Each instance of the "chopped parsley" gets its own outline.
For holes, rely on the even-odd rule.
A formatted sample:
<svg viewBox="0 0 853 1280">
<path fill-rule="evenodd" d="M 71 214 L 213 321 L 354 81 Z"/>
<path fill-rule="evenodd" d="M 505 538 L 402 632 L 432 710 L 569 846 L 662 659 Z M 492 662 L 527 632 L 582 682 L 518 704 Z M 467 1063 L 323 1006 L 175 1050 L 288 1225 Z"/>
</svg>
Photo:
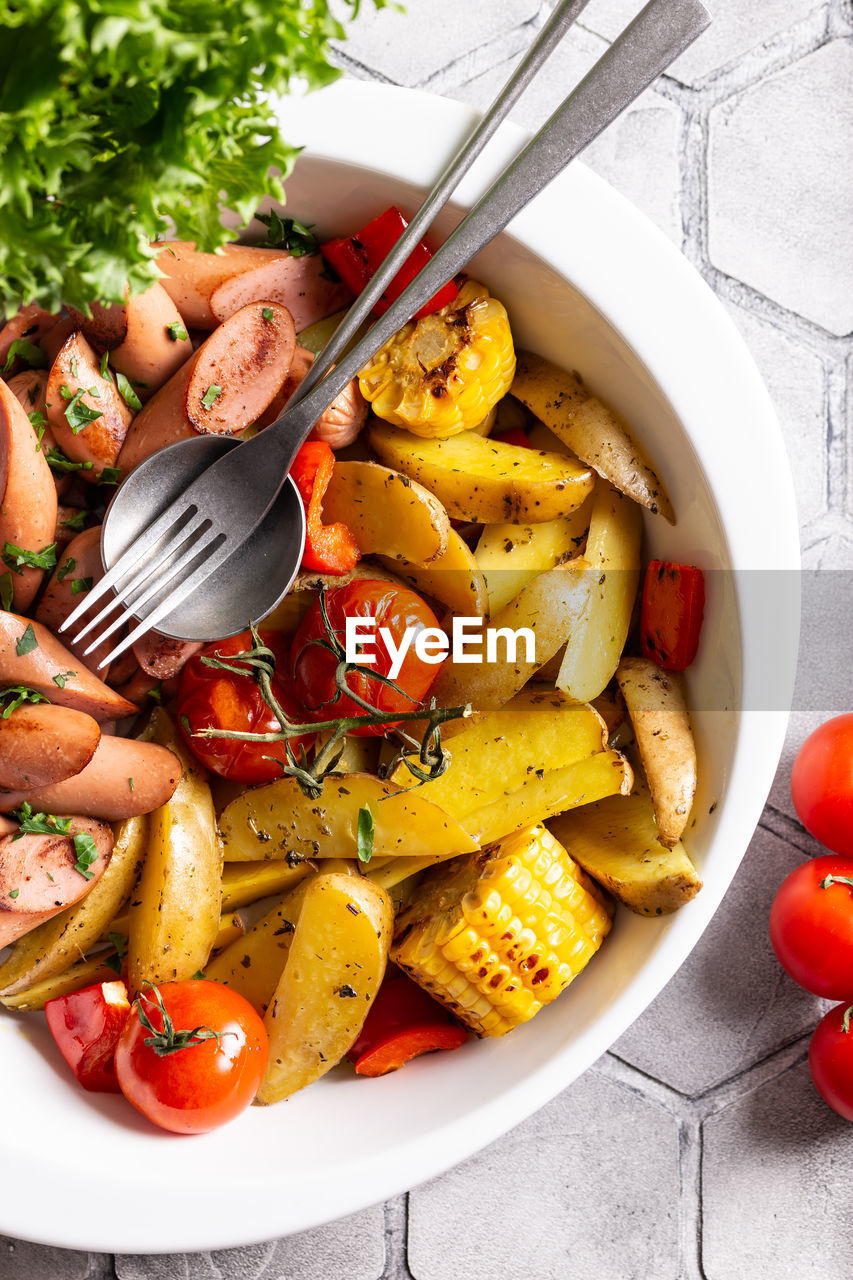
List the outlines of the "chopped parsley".
<svg viewBox="0 0 853 1280">
<path fill-rule="evenodd" d="M 17 574 L 21 574 L 24 567 L 46 570 L 52 570 L 57 563 L 55 542 L 44 548 L 40 552 L 30 551 L 19 547 L 15 544 L 6 541 L 3 550 L 2 559 L 9 569 Z"/>
<path fill-rule="evenodd" d="M 357 824 L 357 855 L 360 862 L 365 864 L 370 861 L 373 853 L 375 830 L 375 824 L 373 816 L 368 806 L 364 806 L 359 809 Z"/>
<path fill-rule="evenodd" d="M 78 833 L 73 836 L 74 847 L 77 858 L 74 869 L 87 880 L 91 880 L 95 873 L 88 869 L 98 860 L 98 854 L 94 839 L 90 834 Z"/>
<path fill-rule="evenodd" d="M 73 434 L 77 435 L 93 422 L 103 416 L 102 412 L 91 408 L 83 402 L 82 398 L 86 393 L 85 389 L 81 389 L 73 397 L 65 408 L 64 415 Z M 63 396 L 67 388 L 63 387 L 62 390 Z"/>
<path fill-rule="evenodd" d="M 14 596 L 14 586 L 11 573 L 7 571 L 0 576 L 0 605 L 4 611 L 10 611 L 12 607 Z"/>
<path fill-rule="evenodd" d="M 19 809 L 12 812 L 11 816 L 20 824 L 19 829 L 12 838 L 14 842 L 27 834 L 52 834 L 65 835 L 69 833 L 71 818 L 61 818 L 41 812 L 34 812 L 31 805 L 27 802 L 23 802 Z"/>
<path fill-rule="evenodd" d="M 3 370 L 4 375 L 10 371 L 16 359 L 19 358 L 25 362 L 32 368 L 46 368 L 48 364 L 47 356 L 42 349 L 30 341 L 24 338 L 13 341 L 8 351 Z"/>
<path fill-rule="evenodd" d="M 58 568 L 56 576 L 58 581 L 62 581 L 76 566 L 76 558 L 70 557 Z"/>
<path fill-rule="evenodd" d="M 36 451 L 40 451 L 42 441 L 46 428 L 46 418 L 44 413 L 40 411 L 33 411 L 28 414 L 29 420 L 36 434 L 37 440 Z"/>
<path fill-rule="evenodd" d="M 208 387 L 202 399 L 202 405 L 206 410 L 210 410 L 215 402 L 222 393 L 222 387 L 214 383 Z"/>
<path fill-rule="evenodd" d="M 93 577 L 86 577 L 71 580 L 71 590 L 73 595 L 85 593 L 91 590 L 93 585 Z"/>
<path fill-rule="evenodd" d="M 71 461 L 62 451 L 57 448 L 52 448 L 45 456 L 49 465 L 53 470 L 61 473 L 65 473 L 82 470 L 91 470 L 93 466 L 92 461 L 81 462 Z"/>
<path fill-rule="evenodd" d="M 98 479 L 99 485 L 113 485 L 117 484 L 121 476 L 121 472 L 119 468 L 115 467 L 104 467 Z"/>
<path fill-rule="evenodd" d="M 264 307 L 262 310 L 262 317 L 265 321 L 270 322 L 273 320 L 274 316 L 272 309 L 268 307 Z"/>
<path fill-rule="evenodd" d="M 107 382 L 112 382 L 112 376 L 109 367 L 109 352 L 105 351 L 102 355 L 99 365 L 100 376 Z"/>
<path fill-rule="evenodd" d="M 0 693 L 0 704 L 4 704 L 0 717 L 4 720 L 8 719 L 14 711 L 27 702 L 32 703 L 49 702 L 46 697 L 28 686 L 22 685 L 16 685 L 3 689 Z"/>
<path fill-rule="evenodd" d="M 137 394 L 129 380 L 123 373 L 117 371 L 116 376 L 117 389 L 122 398 L 130 408 L 137 411 L 142 408 L 142 404 Z"/>
<path fill-rule="evenodd" d="M 16 652 L 18 656 L 24 656 L 31 652 L 39 647 L 32 624 L 30 622 L 16 643 Z"/>
<path fill-rule="evenodd" d="M 267 245 L 284 249 L 293 257 L 314 256 L 320 251 L 320 244 L 310 227 L 293 218 L 281 218 L 274 210 L 267 214 L 257 214 L 257 219 L 267 227 Z"/>
<path fill-rule="evenodd" d="M 109 967 L 115 972 L 120 975 L 122 971 L 123 962 L 127 953 L 128 945 L 128 938 L 123 934 L 116 932 L 109 932 L 107 936 L 108 940 L 113 947 L 116 954 L 107 957 L 104 962 Z"/>
<path fill-rule="evenodd" d="M 64 690 L 67 679 L 75 678 L 77 674 L 75 671 L 69 670 L 65 672 L 55 674 L 52 678 L 53 682 L 62 690 Z"/>
<path fill-rule="evenodd" d="M 183 324 L 179 321 L 175 321 L 166 326 L 166 330 L 168 337 L 174 342 L 188 340 L 188 333 Z"/>
<path fill-rule="evenodd" d="M 83 530 L 87 514 L 85 510 L 81 509 L 66 520 L 61 521 L 61 527 L 69 529 L 78 532 Z"/>
<path fill-rule="evenodd" d="M 14 900 L 18 898 L 20 891 L 17 887 L 15 890 L 10 890 L 8 895 L 10 899 Z"/>
</svg>

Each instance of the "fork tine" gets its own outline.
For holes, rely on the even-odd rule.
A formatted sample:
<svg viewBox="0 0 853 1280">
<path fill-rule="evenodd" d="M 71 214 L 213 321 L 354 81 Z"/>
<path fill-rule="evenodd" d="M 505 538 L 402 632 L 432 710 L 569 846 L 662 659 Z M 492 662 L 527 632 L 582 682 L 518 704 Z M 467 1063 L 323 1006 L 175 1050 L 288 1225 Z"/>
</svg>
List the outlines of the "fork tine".
<svg viewBox="0 0 853 1280">
<path fill-rule="evenodd" d="M 135 643 L 140 638 L 155 627 L 157 622 L 172 610 L 195 589 L 198 579 L 203 579 L 207 576 L 204 561 L 224 540 L 226 535 L 219 530 L 202 546 L 195 545 L 195 554 L 184 556 L 179 564 L 173 567 L 167 578 L 159 578 L 157 582 L 158 591 L 188 559 L 200 561 L 195 570 L 177 586 L 175 590 L 131 630 L 127 636 L 99 661 L 98 666 L 99 670 L 112 662 Z M 129 621 L 132 617 L 131 609 L 139 606 L 140 601 L 134 601 L 123 616 L 125 621 Z"/>
<path fill-rule="evenodd" d="M 144 576 L 148 576 L 174 551 L 173 538 L 178 535 L 188 536 L 204 519 L 196 507 L 192 506 L 175 518 L 165 520 L 162 516 L 146 529 L 93 587 L 60 625 L 58 629 L 60 633 L 69 629 L 94 604 L 121 580 L 138 568 L 140 561 L 163 537 L 167 540 L 159 555 L 150 563 Z M 116 592 L 119 604 L 126 592 L 133 589 L 133 581 Z M 89 622 L 76 639 L 88 633 L 92 626 Z"/>
<path fill-rule="evenodd" d="M 210 519 L 203 521 L 198 530 L 172 550 L 170 558 L 177 557 L 173 563 L 163 563 L 162 559 L 149 571 L 141 573 L 122 589 L 114 602 L 125 606 L 121 613 L 101 632 L 95 636 L 85 650 L 83 656 L 87 656 L 114 633 L 150 599 L 164 589 L 174 576 L 199 554 L 199 541 L 212 528 Z M 77 637 L 78 642 L 91 627 L 108 616 L 112 606 L 107 606 Z M 153 575 L 153 579 L 146 589 L 145 584 Z"/>
</svg>

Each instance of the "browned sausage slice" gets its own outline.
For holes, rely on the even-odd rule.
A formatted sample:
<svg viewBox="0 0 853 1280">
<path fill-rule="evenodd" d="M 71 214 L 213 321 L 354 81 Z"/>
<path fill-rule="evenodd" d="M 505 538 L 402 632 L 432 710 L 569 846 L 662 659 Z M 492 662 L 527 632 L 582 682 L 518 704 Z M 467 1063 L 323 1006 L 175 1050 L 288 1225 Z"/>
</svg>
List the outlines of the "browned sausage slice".
<svg viewBox="0 0 853 1280">
<path fill-rule="evenodd" d="M 10 812 L 26 801 L 36 810 L 50 813 L 75 812 L 112 822 L 152 811 L 169 801 L 181 776 L 181 764 L 172 752 L 157 744 L 103 735 L 89 764 L 78 774 L 62 782 L 41 789 L 0 794 L 0 812 Z"/>
<path fill-rule="evenodd" d="M 0 836 L 0 948 L 7 945 L 82 898 L 95 884 L 105 870 L 112 852 L 113 842 L 112 832 L 106 823 L 76 816 L 71 818 L 68 835 L 27 834 L 17 838 L 12 834 Z M 79 854 L 74 843 L 74 835 L 87 835 L 93 839 L 97 856 L 85 869 L 86 876 L 77 869 Z"/>
<path fill-rule="evenodd" d="M 281 250 L 263 251 L 255 249 L 253 253 L 272 252 L 276 257 L 223 282 L 210 296 L 210 308 L 218 321 L 225 320 L 237 310 L 251 302 L 265 300 L 279 303 L 291 312 L 297 332 L 345 307 L 351 298 L 350 292 L 342 283 L 328 279 L 324 274 L 328 267 L 321 255 L 294 257 Z"/>
<path fill-rule="evenodd" d="M 92 759 L 101 736 L 100 726 L 92 717 L 69 708 L 41 703 L 22 705 L 4 718 L 0 717 L 0 788 L 22 790 L 44 787 L 64 780 L 80 772 Z"/>
<path fill-rule="evenodd" d="M 42 336 L 57 323 L 58 316 L 44 310 L 36 304 L 29 304 L 23 307 L 0 328 L 0 374 L 15 372 L 18 364 L 15 358 L 9 370 L 5 369 L 12 345 L 22 339 L 37 345 Z"/>
<path fill-rule="evenodd" d="M 127 436 L 118 461 L 123 476 L 158 450 L 199 433 L 237 434 L 256 421 L 279 392 L 289 372 L 296 344 L 294 326 L 288 311 L 274 304 L 251 304 L 237 312 L 214 331 L 197 351 L 138 413 Z"/>
<path fill-rule="evenodd" d="M 357 378 L 353 378 L 314 424 L 309 438 L 327 443 L 334 449 L 340 449 L 353 442 L 366 422 L 368 409 L 359 387 Z M 258 427 L 265 427 L 275 421 L 284 409 L 293 392 L 305 376 L 315 357 L 311 351 L 297 344 L 289 375 L 281 391 L 258 421 Z"/>
<path fill-rule="evenodd" d="M 49 374 L 46 399 L 48 419 L 57 445 L 72 461 L 92 464 L 91 469 L 78 472 L 83 479 L 98 481 L 104 467 L 114 467 L 134 414 L 119 393 L 115 381 L 101 376 L 98 356 L 81 332 L 70 334 L 54 361 Z"/>
<path fill-rule="evenodd" d="M 100 350 L 108 350 L 110 367 L 124 374 L 136 385 L 140 399 L 146 401 L 192 354 L 192 343 L 186 335 L 186 326 L 172 299 L 159 283 L 154 283 L 151 287 L 129 299 L 126 305 L 115 304 L 107 308 L 94 302 L 90 318 L 77 313 L 80 328 L 90 342 Z"/>
<path fill-rule="evenodd" d="M 36 448 L 37 440 L 32 426 L 19 401 L 4 382 L 0 379 L 0 554 L 4 553 L 7 543 L 31 552 L 40 552 L 52 544 L 57 508 L 56 490 L 51 472 L 42 451 Z M 0 574 L 10 573 L 14 607 L 23 610 L 30 605 L 42 581 L 43 569 L 25 567 L 15 571 L 0 563 Z"/>
<path fill-rule="evenodd" d="M 76 535 L 60 558 L 55 571 L 36 608 L 35 617 L 55 634 L 74 608 L 80 603 L 83 596 L 100 580 L 104 572 L 100 552 L 100 526 L 95 526 Z M 114 641 L 113 636 L 87 655 L 82 654 L 92 638 L 87 636 L 80 645 L 72 640 L 68 647 L 82 665 L 106 680 L 109 668 L 97 670 L 98 661 L 108 652 Z M 89 620 L 93 613 L 106 605 L 106 599 L 102 598 L 81 616 L 81 625 Z"/>
<path fill-rule="evenodd" d="M 157 680 L 168 680 L 179 674 L 192 656 L 204 647 L 202 643 L 187 642 L 160 635 L 155 632 L 148 632 L 131 647 L 142 671 Z"/>
<path fill-rule="evenodd" d="M 41 623 L 13 613 L 0 611 L 0 687 L 22 684 L 34 689 L 56 705 L 67 706 L 91 716 L 100 723 L 136 714 L 137 709 L 134 704 L 121 697 L 81 664 L 77 658 Z"/>
</svg>

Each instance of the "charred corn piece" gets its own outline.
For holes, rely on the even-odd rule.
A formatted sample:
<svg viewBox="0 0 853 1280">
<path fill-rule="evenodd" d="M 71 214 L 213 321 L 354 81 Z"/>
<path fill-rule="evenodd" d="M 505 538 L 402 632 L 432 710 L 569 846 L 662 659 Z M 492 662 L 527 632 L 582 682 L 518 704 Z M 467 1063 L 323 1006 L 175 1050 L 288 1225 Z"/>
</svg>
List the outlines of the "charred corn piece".
<svg viewBox="0 0 853 1280">
<path fill-rule="evenodd" d="M 499 1036 L 533 1017 L 542 1007 L 555 999 L 585 966 L 611 927 L 610 902 L 542 824 L 517 832 L 491 848 L 460 858 L 426 873 L 408 908 L 399 916 L 391 956 L 400 967 L 479 1036 Z"/>
<path fill-rule="evenodd" d="M 444 438 L 481 426 L 512 384 L 515 368 L 514 348 L 506 311 L 483 285 L 468 280 L 452 303 L 435 314 L 408 323 L 378 351 L 358 376 L 361 390 L 376 415 L 419 436 Z"/>
</svg>

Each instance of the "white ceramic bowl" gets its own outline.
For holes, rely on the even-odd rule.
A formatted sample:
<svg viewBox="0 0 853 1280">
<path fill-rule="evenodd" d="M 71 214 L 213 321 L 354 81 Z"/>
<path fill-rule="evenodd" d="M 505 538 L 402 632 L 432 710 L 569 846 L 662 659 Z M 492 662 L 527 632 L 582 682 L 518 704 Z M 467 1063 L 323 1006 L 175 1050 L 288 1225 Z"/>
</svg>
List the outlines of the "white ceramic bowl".
<svg viewBox="0 0 853 1280">
<path fill-rule="evenodd" d="M 175 1139 L 148 1126 L 119 1098 L 87 1095 L 77 1088 L 50 1045 L 41 1019 L 0 1017 L 0 1162 L 4 1171 L 0 1232 L 72 1248 L 132 1252 L 221 1248 L 278 1236 L 335 1219 L 419 1183 L 470 1155 L 537 1109 L 578 1076 L 624 1031 L 676 971 L 712 917 L 741 859 L 759 817 L 781 749 L 787 692 L 782 680 L 774 710 L 750 711 L 766 653 L 794 654 L 797 617 L 780 626 L 739 576 L 711 574 L 702 653 L 689 676 L 702 766 L 690 847 L 706 880 L 702 893 L 678 914 L 652 922 L 623 911 L 601 954 L 565 995 L 530 1024 L 499 1041 L 470 1043 L 458 1053 L 421 1060 L 382 1080 L 358 1080 L 344 1069 L 277 1108 L 251 1110 L 232 1126 L 201 1138 Z M 622 414 L 662 472 L 680 518 L 674 530 L 657 518 L 646 523 L 652 552 L 712 569 L 792 570 L 798 567 L 797 525 L 789 471 L 772 407 L 745 346 L 714 297 L 672 245 L 635 208 L 577 163 L 478 258 L 473 270 L 507 303 L 517 341 L 581 373 Z M 324 92 L 281 108 L 286 137 L 308 145 L 288 186 L 288 210 L 328 233 L 350 232 L 393 201 L 412 209 L 473 121 L 468 108 L 415 92 L 343 82 Z M 507 126 L 460 189 L 457 209 L 471 203 L 519 146 L 521 133 Z"/>
</svg>

